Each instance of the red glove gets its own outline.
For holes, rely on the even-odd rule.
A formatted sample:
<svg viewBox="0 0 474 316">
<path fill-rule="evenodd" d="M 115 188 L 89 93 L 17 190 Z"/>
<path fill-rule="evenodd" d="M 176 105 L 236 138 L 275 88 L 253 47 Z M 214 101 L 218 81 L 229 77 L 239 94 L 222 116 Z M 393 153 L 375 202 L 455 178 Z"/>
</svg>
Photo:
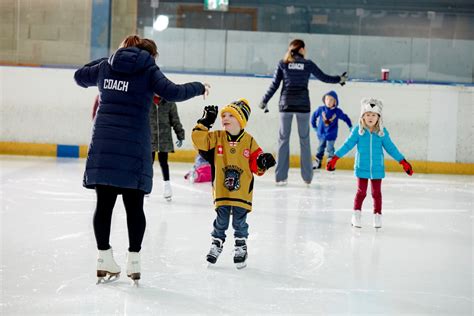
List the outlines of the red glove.
<svg viewBox="0 0 474 316">
<path fill-rule="evenodd" d="M 333 156 L 331 160 L 327 163 L 326 170 L 329 171 L 334 171 L 335 169 L 335 168 L 337 161 L 340 158 L 337 156 Z"/>
<path fill-rule="evenodd" d="M 402 166 L 405 172 L 410 176 L 412 176 L 413 172 L 413 170 L 411 164 L 404 159 L 399 162 Z"/>
</svg>

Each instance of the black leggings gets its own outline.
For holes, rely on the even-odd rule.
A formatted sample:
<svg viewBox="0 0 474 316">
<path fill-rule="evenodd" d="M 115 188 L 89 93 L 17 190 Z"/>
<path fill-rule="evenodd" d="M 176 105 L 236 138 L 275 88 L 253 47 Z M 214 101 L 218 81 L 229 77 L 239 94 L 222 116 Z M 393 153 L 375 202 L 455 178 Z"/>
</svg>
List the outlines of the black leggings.
<svg viewBox="0 0 474 316">
<path fill-rule="evenodd" d="M 96 185 L 97 204 L 93 219 L 93 224 L 98 250 L 106 250 L 111 247 L 109 243 L 112 215 L 113 209 L 118 195 L 121 194 L 126 211 L 127 217 L 128 234 L 129 240 L 129 246 L 128 250 L 131 252 L 140 252 L 146 225 L 146 218 L 143 210 L 144 192 L 136 189 L 126 189 L 103 185 Z"/>
<path fill-rule="evenodd" d="M 168 158 L 168 152 L 158 152 L 158 161 L 159 161 L 163 176 L 163 180 L 165 181 L 169 181 L 170 179 L 169 171 Z M 155 152 L 152 152 L 152 162 L 154 162 L 155 158 Z"/>
</svg>

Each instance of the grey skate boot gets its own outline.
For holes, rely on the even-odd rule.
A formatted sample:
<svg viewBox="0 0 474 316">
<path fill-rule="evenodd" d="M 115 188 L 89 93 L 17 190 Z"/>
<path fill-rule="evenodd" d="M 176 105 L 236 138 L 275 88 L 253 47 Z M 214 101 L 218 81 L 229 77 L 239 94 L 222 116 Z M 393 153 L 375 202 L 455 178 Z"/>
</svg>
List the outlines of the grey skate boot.
<svg viewBox="0 0 474 316">
<path fill-rule="evenodd" d="M 242 269 L 246 267 L 246 260 L 248 256 L 247 250 L 246 239 L 247 238 L 237 238 L 235 239 L 234 260 L 235 265 L 236 263 L 236 268 L 238 269 Z"/>
<path fill-rule="evenodd" d="M 208 254 L 207 255 L 207 261 L 212 264 L 215 264 L 219 256 L 222 252 L 223 248 L 223 242 L 221 239 L 217 238 L 212 238 L 212 241 L 210 250 Z"/>
</svg>

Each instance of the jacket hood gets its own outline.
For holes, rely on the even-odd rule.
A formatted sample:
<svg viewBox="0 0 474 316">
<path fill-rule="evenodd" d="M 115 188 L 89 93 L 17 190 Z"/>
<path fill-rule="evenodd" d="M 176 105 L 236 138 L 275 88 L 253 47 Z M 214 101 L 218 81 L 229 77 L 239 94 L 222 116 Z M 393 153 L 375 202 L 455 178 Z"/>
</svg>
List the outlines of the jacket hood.
<svg viewBox="0 0 474 316">
<path fill-rule="evenodd" d="M 325 103 L 325 101 L 324 100 L 326 95 L 328 95 L 332 97 L 336 100 L 335 107 L 338 107 L 339 102 L 338 100 L 338 96 L 336 92 L 334 91 L 330 91 L 328 92 L 322 96 L 322 101 L 324 105 Z"/>
<path fill-rule="evenodd" d="M 114 71 L 125 73 L 130 73 L 128 74 L 139 72 L 153 65 L 155 65 L 155 61 L 151 55 L 146 51 L 140 49 L 136 47 L 130 47 L 126 48 L 121 48 L 116 51 L 113 55 L 111 55 L 108 61 Z"/>
</svg>

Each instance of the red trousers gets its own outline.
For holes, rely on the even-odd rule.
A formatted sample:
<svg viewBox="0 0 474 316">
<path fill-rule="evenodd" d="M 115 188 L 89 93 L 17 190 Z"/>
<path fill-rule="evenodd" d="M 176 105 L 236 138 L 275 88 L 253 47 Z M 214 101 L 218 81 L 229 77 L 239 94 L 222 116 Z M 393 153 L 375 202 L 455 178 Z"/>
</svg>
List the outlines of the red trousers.
<svg viewBox="0 0 474 316">
<path fill-rule="evenodd" d="M 371 193 L 373 198 L 374 204 L 374 214 L 381 214 L 382 210 L 382 200 L 381 187 L 382 179 L 371 179 Z M 358 189 L 354 201 L 354 210 L 361 210 L 363 202 L 366 196 L 369 179 L 358 178 L 357 181 Z"/>
</svg>

